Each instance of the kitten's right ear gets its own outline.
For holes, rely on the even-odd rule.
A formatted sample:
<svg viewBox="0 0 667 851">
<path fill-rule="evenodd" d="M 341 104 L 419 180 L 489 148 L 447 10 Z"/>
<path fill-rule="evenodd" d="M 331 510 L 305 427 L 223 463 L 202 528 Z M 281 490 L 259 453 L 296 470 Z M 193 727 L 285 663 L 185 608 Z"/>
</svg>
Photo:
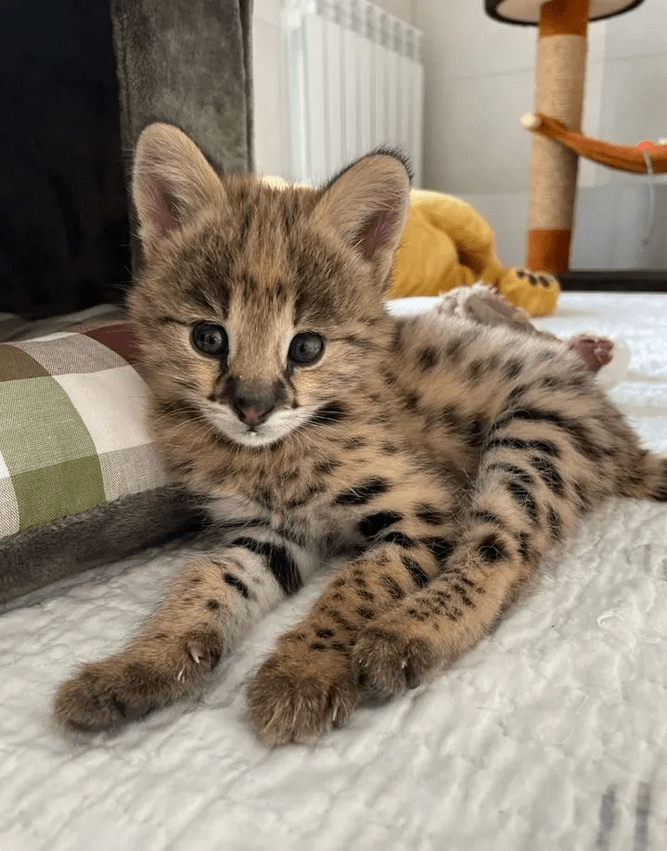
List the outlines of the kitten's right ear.
<svg viewBox="0 0 667 851">
<path fill-rule="evenodd" d="M 407 220 L 410 197 L 410 176 L 407 164 L 403 158 L 395 152 L 381 150 L 361 158 L 335 177 L 325 188 L 314 212 L 316 220 L 336 231 L 373 269 L 380 286 L 387 288 L 395 253 Z"/>
<path fill-rule="evenodd" d="M 144 128 L 137 143 L 132 180 L 132 194 L 139 221 L 139 234 L 147 254 L 154 250 L 162 239 L 182 227 L 204 208 L 213 205 L 219 207 L 227 204 L 226 195 L 219 178 L 200 150 L 188 136 L 176 127 L 159 122 Z"/>
</svg>

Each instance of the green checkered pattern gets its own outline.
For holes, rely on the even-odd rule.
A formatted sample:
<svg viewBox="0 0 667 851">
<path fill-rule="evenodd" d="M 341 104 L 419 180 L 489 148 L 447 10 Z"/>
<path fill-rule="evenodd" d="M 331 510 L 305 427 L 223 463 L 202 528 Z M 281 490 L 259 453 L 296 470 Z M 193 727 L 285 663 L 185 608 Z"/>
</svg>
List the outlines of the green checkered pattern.
<svg viewBox="0 0 667 851">
<path fill-rule="evenodd" d="M 119 498 L 159 487 L 167 482 L 144 424 L 143 413 L 147 387 L 132 365 L 136 354 L 132 335 L 123 322 L 93 327 L 75 327 L 34 338 L 0 343 L 0 539 L 25 529 L 83 512 Z"/>
</svg>

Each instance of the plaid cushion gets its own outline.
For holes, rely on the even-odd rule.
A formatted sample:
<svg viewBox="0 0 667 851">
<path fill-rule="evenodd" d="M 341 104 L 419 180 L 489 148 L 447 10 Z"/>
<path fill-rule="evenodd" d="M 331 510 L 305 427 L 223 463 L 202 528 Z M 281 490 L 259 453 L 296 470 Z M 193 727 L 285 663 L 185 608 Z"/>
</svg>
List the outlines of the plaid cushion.
<svg viewBox="0 0 667 851">
<path fill-rule="evenodd" d="M 122 321 L 100 326 L 99 314 L 96 321 L 70 326 L 42 336 L 0 343 L 0 538 L 111 502 L 121 497 L 157 488 L 168 483 L 142 419 L 147 387 L 132 365 L 137 356 L 131 332 Z"/>
</svg>

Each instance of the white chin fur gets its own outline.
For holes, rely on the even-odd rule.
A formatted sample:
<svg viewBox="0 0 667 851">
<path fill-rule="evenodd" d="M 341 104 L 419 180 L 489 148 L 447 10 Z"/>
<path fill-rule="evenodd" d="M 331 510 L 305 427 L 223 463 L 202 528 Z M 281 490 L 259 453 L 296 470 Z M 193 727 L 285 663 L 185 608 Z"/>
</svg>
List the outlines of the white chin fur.
<svg viewBox="0 0 667 851">
<path fill-rule="evenodd" d="M 229 439 L 244 446 L 253 447 L 260 447 L 269 445 L 284 437 L 310 419 L 317 410 L 317 406 L 306 406 L 293 409 L 282 409 L 274 413 L 263 423 L 253 430 L 239 420 L 229 406 L 212 402 L 206 404 L 205 413 L 210 422 Z"/>
</svg>

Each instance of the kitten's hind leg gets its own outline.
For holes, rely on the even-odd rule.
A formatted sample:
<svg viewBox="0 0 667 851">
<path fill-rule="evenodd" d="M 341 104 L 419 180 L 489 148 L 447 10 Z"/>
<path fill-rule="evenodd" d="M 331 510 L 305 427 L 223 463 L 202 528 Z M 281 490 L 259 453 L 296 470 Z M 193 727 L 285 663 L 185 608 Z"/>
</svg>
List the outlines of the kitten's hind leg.
<svg viewBox="0 0 667 851">
<path fill-rule="evenodd" d="M 474 646 L 535 577 L 539 561 L 572 529 L 579 515 L 613 492 L 617 470 L 610 449 L 598 445 L 589 434 L 589 428 L 601 430 L 600 421 L 571 420 L 553 410 L 526 406 L 504 411 L 495 419 L 483 449 L 479 471 L 468 507 L 464 510 L 457 542 L 439 576 L 367 627 L 358 639 L 351 655 L 357 678 L 377 692 L 390 696 L 420 683 Z"/>
<path fill-rule="evenodd" d="M 536 572 L 538 560 L 568 528 L 573 511 L 554 507 L 554 495 L 542 502 L 537 494 L 540 489 L 536 474 L 507 462 L 506 469 L 487 470 L 489 477 L 475 495 L 471 509 L 461 529 L 459 538 L 441 573 L 426 586 L 402 600 L 361 632 L 352 651 L 352 664 L 357 682 L 372 693 L 387 698 L 419 685 L 479 642 L 495 623 L 500 615 L 531 581 Z"/>
<path fill-rule="evenodd" d="M 624 456 L 619 475 L 619 494 L 627 497 L 660 501 L 667 501 L 667 458 L 658 455 L 644 450 Z"/>
<path fill-rule="evenodd" d="M 303 573 L 312 572 L 313 560 L 305 551 L 286 541 L 275 542 L 276 536 L 266 534 L 240 538 L 218 554 L 199 558 L 188 565 L 173 590 L 136 638 L 121 652 L 104 660 L 83 665 L 75 675 L 61 686 L 55 697 L 54 712 L 56 723 L 67 731 L 93 731 L 122 724 L 188 694 L 202 684 L 207 673 L 234 644 L 248 627 L 301 584 Z"/>
</svg>

